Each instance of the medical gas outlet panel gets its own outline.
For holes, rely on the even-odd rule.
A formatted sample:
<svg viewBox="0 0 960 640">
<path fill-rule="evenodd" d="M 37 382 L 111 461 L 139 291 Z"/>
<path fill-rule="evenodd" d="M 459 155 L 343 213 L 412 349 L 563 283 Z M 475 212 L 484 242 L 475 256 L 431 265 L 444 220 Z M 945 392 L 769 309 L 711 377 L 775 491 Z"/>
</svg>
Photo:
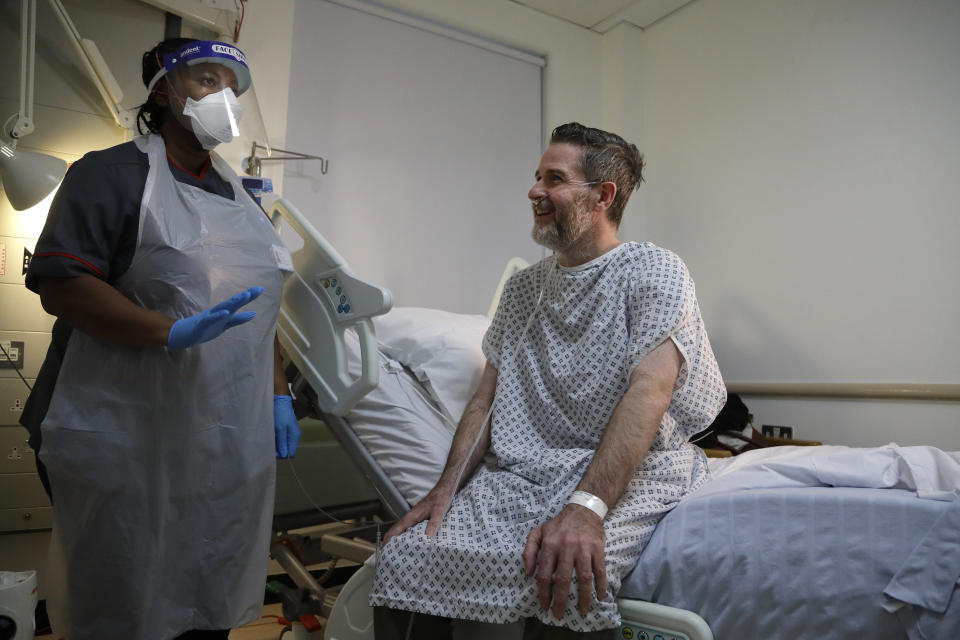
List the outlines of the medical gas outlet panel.
<svg viewBox="0 0 960 640">
<path fill-rule="evenodd" d="M 0 533 L 48 529 L 51 525 L 50 505 L 36 471 L 35 452 L 27 445 L 28 433 L 19 423 L 30 389 L 34 383 L 49 345 L 54 318 L 44 312 L 38 296 L 24 287 L 25 275 L 35 247 L 35 239 L 0 235 L 0 454 Z"/>
</svg>

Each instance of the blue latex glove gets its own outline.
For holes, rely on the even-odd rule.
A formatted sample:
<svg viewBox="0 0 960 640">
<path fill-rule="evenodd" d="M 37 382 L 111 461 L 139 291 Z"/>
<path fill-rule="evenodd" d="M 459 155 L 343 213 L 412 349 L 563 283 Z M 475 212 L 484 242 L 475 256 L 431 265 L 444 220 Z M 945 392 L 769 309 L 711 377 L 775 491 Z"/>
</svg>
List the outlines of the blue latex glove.
<svg viewBox="0 0 960 640">
<path fill-rule="evenodd" d="M 245 323 L 253 319 L 256 314 L 252 311 L 237 313 L 238 309 L 255 299 L 264 291 L 263 287 L 253 287 L 222 302 L 211 308 L 193 316 L 177 320 L 172 326 L 168 335 L 168 348 L 174 350 L 188 348 L 216 338 L 229 328 Z"/>
<path fill-rule="evenodd" d="M 294 412 L 291 395 L 274 395 L 274 417 L 275 439 L 277 458 L 283 458 L 294 457 L 300 436 L 300 427 Z"/>
</svg>

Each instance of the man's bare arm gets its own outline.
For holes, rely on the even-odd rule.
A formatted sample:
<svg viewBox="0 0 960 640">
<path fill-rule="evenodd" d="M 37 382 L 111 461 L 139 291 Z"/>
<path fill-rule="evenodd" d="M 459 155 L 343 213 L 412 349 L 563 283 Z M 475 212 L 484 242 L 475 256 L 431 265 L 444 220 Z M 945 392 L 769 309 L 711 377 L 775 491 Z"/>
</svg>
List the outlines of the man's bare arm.
<svg viewBox="0 0 960 640">
<path fill-rule="evenodd" d="M 485 419 L 494 400 L 498 371 L 487 362 L 477 390 L 465 410 L 455 434 L 443 473 L 434 488 L 384 535 L 384 542 L 424 520 L 428 520 L 427 535 L 433 535 L 456 491 L 467 482 L 490 447 L 490 428 Z"/>
<path fill-rule="evenodd" d="M 683 357 L 669 338 L 645 357 L 632 373 L 629 387 L 614 411 L 596 452 L 576 489 L 599 496 L 610 508 L 617 504 L 635 471 L 642 463 L 654 439 L 664 414 L 668 408 Z M 545 611 L 552 603 L 554 615 L 562 616 L 574 569 L 578 577 L 578 609 L 584 616 L 591 605 L 591 593 L 594 582 L 599 599 L 605 597 L 607 585 L 604 548 L 605 538 L 601 518 L 588 508 L 570 503 L 556 517 L 530 532 L 523 555 L 527 576 L 537 575 L 538 593 L 541 606 Z"/>
<path fill-rule="evenodd" d="M 611 508 L 618 502 L 637 467 L 641 465 L 654 440 L 661 421 L 669 405 L 683 359 L 673 341 L 668 339 L 645 357 L 632 373 L 628 390 L 616 407 L 598 448 L 577 489 L 598 496 Z"/>
</svg>

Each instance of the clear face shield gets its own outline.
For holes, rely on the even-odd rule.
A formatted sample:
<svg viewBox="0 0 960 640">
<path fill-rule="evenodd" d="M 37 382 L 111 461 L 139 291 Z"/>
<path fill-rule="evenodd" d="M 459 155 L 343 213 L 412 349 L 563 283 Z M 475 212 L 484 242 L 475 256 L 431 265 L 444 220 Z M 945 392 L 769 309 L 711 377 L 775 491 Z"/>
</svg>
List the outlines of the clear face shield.
<svg viewBox="0 0 960 640">
<path fill-rule="evenodd" d="M 193 133 L 204 149 L 212 150 L 219 145 L 241 139 L 246 142 L 257 142 L 265 146 L 268 144 L 262 117 L 249 70 L 243 52 L 229 44 L 213 41 L 197 41 L 187 45 L 177 52 L 164 57 L 163 67 L 152 80 L 148 88 L 151 92 L 164 77 L 173 110 L 181 124 Z"/>
</svg>

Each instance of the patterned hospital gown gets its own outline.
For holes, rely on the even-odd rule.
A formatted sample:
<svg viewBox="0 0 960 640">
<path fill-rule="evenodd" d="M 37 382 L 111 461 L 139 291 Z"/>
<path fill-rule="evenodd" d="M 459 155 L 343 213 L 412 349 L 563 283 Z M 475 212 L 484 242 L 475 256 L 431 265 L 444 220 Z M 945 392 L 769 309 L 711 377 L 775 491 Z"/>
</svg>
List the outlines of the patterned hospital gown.
<svg viewBox="0 0 960 640">
<path fill-rule="evenodd" d="M 625 243 L 583 266 L 564 268 L 552 257 L 514 275 L 508 282 L 495 317 L 483 341 L 484 354 L 499 371 L 492 422 L 491 456 L 457 495 L 435 538 L 425 536 L 425 522 L 392 539 L 379 553 L 371 604 L 447 617 L 503 623 L 535 616 L 545 623 L 581 631 L 608 629 L 620 624 L 614 597 L 624 576 L 632 569 L 656 524 L 683 496 L 708 478 L 705 457 L 686 439 L 709 425 L 725 402 L 726 393 L 700 314 L 693 283 L 683 262 L 673 253 L 649 243 Z M 672 337 L 684 359 L 670 405 L 646 458 L 604 520 L 609 591 L 603 601 L 596 598 L 586 616 L 578 614 L 576 580 L 572 584 L 563 618 L 539 610 L 535 577 L 525 578 L 522 553 L 529 531 L 560 513 L 584 474 L 614 410 L 627 389 L 632 370 L 651 350 Z"/>
</svg>

